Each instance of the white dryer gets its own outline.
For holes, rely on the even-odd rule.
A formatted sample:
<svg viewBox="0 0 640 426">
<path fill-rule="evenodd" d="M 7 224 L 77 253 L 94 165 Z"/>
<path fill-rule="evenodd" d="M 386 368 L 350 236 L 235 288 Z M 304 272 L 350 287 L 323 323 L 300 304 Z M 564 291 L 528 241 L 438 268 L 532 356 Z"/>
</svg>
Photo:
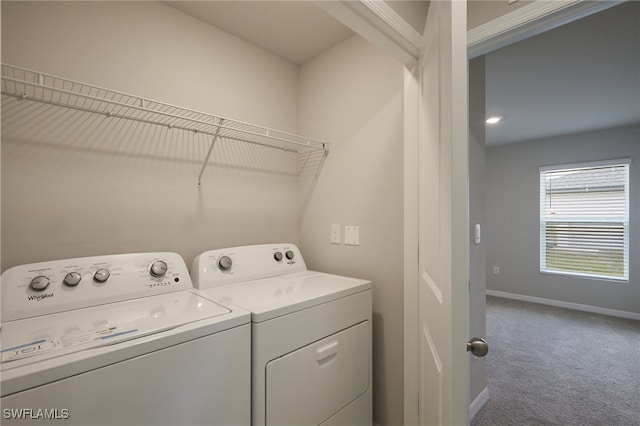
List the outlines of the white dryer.
<svg viewBox="0 0 640 426">
<path fill-rule="evenodd" d="M 240 309 L 226 307 L 203 297 L 194 289 L 183 259 L 176 253 L 140 253 L 79 258 L 17 266 L 2 273 L 1 384 L 2 424 L 113 425 L 246 425 L 250 420 L 250 314 Z"/>
<path fill-rule="evenodd" d="M 371 333 L 372 293 L 370 281 L 322 273 L 308 270 L 299 249 L 294 244 L 266 244 L 206 251 L 195 258 L 191 272 L 194 285 L 207 296 L 225 305 L 237 305 L 251 312 L 252 324 L 252 425 L 372 425 L 371 365 L 372 359 Z"/>
</svg>

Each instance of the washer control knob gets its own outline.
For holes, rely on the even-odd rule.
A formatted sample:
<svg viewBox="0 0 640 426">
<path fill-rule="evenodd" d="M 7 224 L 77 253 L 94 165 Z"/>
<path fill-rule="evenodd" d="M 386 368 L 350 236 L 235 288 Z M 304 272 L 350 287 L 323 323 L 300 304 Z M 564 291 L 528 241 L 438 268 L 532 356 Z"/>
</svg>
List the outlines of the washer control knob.
<svg viewBox="0 0 640 426">
<path fill-rule="evenodd" d="M 30 282 L 29 286 L 34 290 L 38 291 L 42 291 L 46 289 L 50 283 L 50 281 L 48 277 L 44 276 L 38 276 L 34 278 Z"/>
<path fill-rule="evenodd" d="M 107 269 L 103 268 L 96 271 L 93 277 L 95 281 L 102 283 L 106 282 L 110 276 L 110 271 Z"/>
<path fill-rule="evenodd" d="M 66 275 L 63 281 L 64 284 L 71 287 L 77 286 L 81 280 L 81 275 L 77 272 L 71 272 L 67 274 Z"/>
<path fill-rule="evenodd" d="M 221 270 L 228 270 L 231 268 L 232 264 L 232 260 L 230 257 L 226 256 L 222 256 L 218 261 L 218 265 Z"/>
<path fill-rule="evenodd" d="M 288 250 L 285 254 L 286 258 L 290 260 L 294 258 L 294 252 L 290 250 Z"/>
<path fill-rule="evenodd" d="M 279 251 L 274 253 L 274 259 L 279 262 L 282 261 L 283 257 L 283 256 L 282 252 Z"/>
<path fill-rule="evenodd" d="M 160 278 L 164 276 L 168 270 L 168 266 L 166 262 L 162 261 L 156 261 L 151 264 L 150 271 L 149 271 L 152 276 L 156 278 Z"/>
</svg>

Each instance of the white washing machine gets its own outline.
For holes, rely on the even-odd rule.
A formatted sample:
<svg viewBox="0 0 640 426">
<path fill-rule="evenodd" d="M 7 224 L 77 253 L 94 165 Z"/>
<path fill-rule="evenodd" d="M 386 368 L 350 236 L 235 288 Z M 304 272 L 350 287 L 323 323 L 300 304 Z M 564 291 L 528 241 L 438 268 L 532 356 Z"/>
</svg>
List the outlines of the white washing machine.
<svg viewBox="0 0 640 426">
<path fill-rule="evenodd" d="M 252 326 L 252 425 L 372 425 L 371 363 L 372 359 L 371 329 L 372 293 L 370 281 L 322 273 L 308 270 L 299 249 L 294 244 L 267 244 L 214 250 L 200 254 L 194 261 L 191 272 L 194 285 L 207 296 L 223 304 L 237 305 L 251 312 Z"/>
<path fill-rule="evenodd" d="M 250 313 L 238 308 L 229 308 L 203 297 L 194 289 L 183 259 L 176 253 L 140 253 L 79 258 L 17 266 L 2 273 L 1 384 L 2 424 L 115 425 L 247 425 L 250 421 Z"/>
</svg>

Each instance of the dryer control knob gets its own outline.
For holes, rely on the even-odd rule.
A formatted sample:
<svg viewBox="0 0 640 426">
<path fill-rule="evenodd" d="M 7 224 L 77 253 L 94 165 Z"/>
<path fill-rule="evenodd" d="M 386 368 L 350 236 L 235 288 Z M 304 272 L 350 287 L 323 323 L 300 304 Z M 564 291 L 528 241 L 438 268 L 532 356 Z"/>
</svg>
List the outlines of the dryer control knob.
<svg viewBox="0 0 640 426">
<path fill-rule="evenodd" d="M 232 260 L 230 257 L 226 256 L 222 256 L 219 260 L 218 262 L 218 266 L 219 266 L 221 270 L 228 270 L 231 268 L 232 264 Z"/>
<path fill-rule="evenodd" d="M 63 281 L 65 285 L 73 287 L 78 285 L 81 280 L 81 275 L 77 272 L 71 272 L 67 274 L 66 275 Z"/>
<path fill-rule="evenodd" d="M 283 256 L 282 252 L 278 252 L 280 251 L 274 253 L 274 259 L 279 262 L 280 261 L 282 261 L 283 257 Z"/>
<path fill-rule="evenodd" d="M 29 284 L 32 289 L 37 291 L 41 291 L 46 289 L 50 283 L 50 281 L 48 277 L 44 276 L 37 276 L 31 280 L 30 284 Z"/>
<path fill-rule="evenodd" d="M 163 277 L 166 273 L 168 269 L 168 266 L 166 262 L 162 261 L 156 261 L 152 263 L 152 264 L 149 271 L 152 276 L 158 278 Z"/>
<path fill-rule="evenodd" d="M 286 258 L 290 260 L 294 258 L 294 252 L 290 250 L 288 250 L 285 254 Z"/>
<path fill-rule="evenodd" d="M 95 281 L 102 283 L 106 282 L 110 276 L 110 273 L 108 269 L 103 268 L 96 271 L 93 277 Z"/>
</svg>

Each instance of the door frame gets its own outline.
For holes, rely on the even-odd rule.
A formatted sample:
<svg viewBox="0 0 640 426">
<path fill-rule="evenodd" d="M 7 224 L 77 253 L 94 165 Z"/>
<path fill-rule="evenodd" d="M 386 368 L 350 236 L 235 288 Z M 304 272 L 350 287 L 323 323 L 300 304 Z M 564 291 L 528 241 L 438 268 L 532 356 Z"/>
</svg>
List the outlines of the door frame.
<svg viewBox="0 0 640 426">
<path fill-rule="evenodd" d="M 534 2 L 478 26 L 468 31 L 467 36 L 468 58 L 472 59 L 511 44 L 563 25 L 609 8 L 625 2 L 626 0 L 605 0 L 593 2 L 586 2 L 582 0 L 575 0 L 551 2 L 547 0 L 538 0 Z"/>
</svg>

